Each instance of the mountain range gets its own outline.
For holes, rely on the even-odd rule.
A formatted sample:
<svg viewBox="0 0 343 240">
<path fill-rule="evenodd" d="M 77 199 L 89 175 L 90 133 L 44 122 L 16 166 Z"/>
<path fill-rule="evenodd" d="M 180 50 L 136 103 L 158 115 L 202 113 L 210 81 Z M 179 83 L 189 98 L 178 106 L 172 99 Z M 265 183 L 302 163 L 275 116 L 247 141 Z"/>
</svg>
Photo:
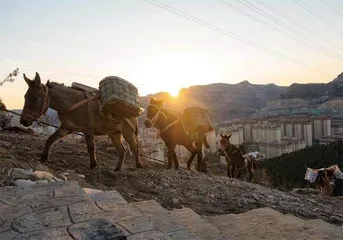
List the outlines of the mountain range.
<svg viewBox="0 0 343 240">
<path fill-rule="evenodd" d="M 165 99 L 165 107 L 175 111 L 175 113 L 181 113 L 183 109 L 193 106 L 205 107 L 209 110 L 213 123 L 218 123 L 238 118 L 242 118 L 255 116 L 278 115 L 294 115 L 294 109 L 298 109 L 301 114 L 312 114 L 311 109 L 333 109 L 329 115 L 343 114 L 339 109 L 343 108 L 340 102 L 343 97 L 343 72 L 332 81 L 328 83 L 317 83 L 301 84 L 295 83 L 287 87 L 273 84 L 252 84 L 246 80 L 236 84 L 219 83 L 215 83 L 207 85 L 199 85 L 181 89 L 179 93 L 178 97 L 172 97 L 168 92 L 161 92 L 141 97 L 141 107 L 146 108 L 149 104 L 149 100 L 152 96 L 158 99 Z M 56 111 L 49 109 L 48 114 L 49 122 L 52 123 L 56 118 Z M 143 124 L 146 114 L 144 113 L 138 118 L 140 125 Z M 59 125 L 58 118 L 53 125 Z"/>
</svg>

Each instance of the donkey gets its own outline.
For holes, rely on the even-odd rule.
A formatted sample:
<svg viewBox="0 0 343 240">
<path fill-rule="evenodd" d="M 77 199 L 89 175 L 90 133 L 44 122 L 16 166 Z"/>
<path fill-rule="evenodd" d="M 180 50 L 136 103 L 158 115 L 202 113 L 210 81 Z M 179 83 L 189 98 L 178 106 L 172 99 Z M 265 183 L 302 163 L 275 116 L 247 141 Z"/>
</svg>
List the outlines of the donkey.
<svg viewBox="0 0 343 240">
<path fill-rule="evenodd" d="M 125 149 L 122 143 L 122 135 L 128 143 L 134 153 L 136 168 L 143 168 L 140 161 L 138 139 L 138 123 L 137 118 L 123 118 L 119 117 L 116 120 L 110 119 L 101 113 L 101 104 L 99 100 L 100 93 L 89 97 L 89 93 L 84 91 L 65 86 L 62 84 L 48 81 L 45 85 L 41 83 L 40 75 L 36 72 L 35 78 L 32 80 L 28 78 L 23 74 L 24 79 L 28 85 L 28 89 L 24 97 L 25 101 L 20 123 L 26 127 L 31 126 L 34 121 L 47 112 L 49 107 L 57 111 L 61 125 L 47 140 L 41 156 L 40 161 L 44 163 L 49 159 L 49 153 L 52 145 L 58 140 L 75 132 L 81 132 L 84 134 L 90 159 L 90 169 L 92 170 L 97 166 L 95 140 L 95 136 L 107 134 L 111 139 L 115 147 L 119 153 L 119 161 L 115 169 L 117 171 L 121 170 L 125 155 Z"/>
<path fill-rule="evenodd" d="M 179 117 L 162 108 L 165 99 L 157 100 L 151 97 L 150 101 L 150 105 L 146 108 L 147 115 L 145 122 L 144 121 L 145 127 L 149 128 L 154 127 L 159 130 L 160 137 L 164 142 L 168 149 L 168 169 L 172 168 L 172 163 L 174 161 L 175 169 L 179 169 L 179 164 L 176 156 L 175 149 L 176 145 L 182 145 L 192 154 L 187 162 L 187 169 L 190 170 L 194 157 L 198 154 L 198 160 L 197 171 L 205 172 L 205 164 L 203 163 L 202 144 L 204 143 L 207 148 L 209 148 L 204 131 L 199 131 L 193 134 L 189 134 L 185 131 L 183 123 Z"/>
<path fill-rule="evenodd" d="M 239 178 L 240 176 L 240 168 L 245 167 L 249 175 L 249 177 L 248 181 L 250 182 L 252 178 L 253 174 L 253 172 L 252 171 L 257 169 L 257 163 L 255 159 L 249 158 L 243 158 L 241 151 L 241 147 L 238 148 L 234 145 L 230 143 L 230 138 L 232 134 L 228 135 L 224 135 L 220 134 L 221 138 L 220 141 L 220 145 L 218 151 L 221 154 L 225 156 L 225 159 L 227 163 L 227 175 L 231 178 Z M 236 168 L 238 172 L 237 176 L 234 175 Z"/>
</svg>

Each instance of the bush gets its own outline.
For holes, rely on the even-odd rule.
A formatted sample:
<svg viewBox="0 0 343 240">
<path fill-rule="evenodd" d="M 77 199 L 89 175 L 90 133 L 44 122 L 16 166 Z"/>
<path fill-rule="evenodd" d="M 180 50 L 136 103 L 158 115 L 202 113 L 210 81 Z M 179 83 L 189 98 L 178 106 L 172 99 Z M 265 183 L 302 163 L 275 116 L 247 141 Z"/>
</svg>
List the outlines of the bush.
<svg viewBox="0 0 343 240">
<path fill-rule="evenodd" d="M 317 169 L 319 168 L 328 167 L 332 165 L 337 164 L 342 171 L 343 169 L 343 142 L 340 140 L 336 142 L 326 145 L 317 145 L 305 148 L 296 152 L 281 155 L 281 156 L 270 159 L 260 162 L 259 167 L 265 169 L 270 177 L 274 186 L 287 189 L 308 187 L 309 183 L 304 178 L 307 167 Z"/>
</svg>

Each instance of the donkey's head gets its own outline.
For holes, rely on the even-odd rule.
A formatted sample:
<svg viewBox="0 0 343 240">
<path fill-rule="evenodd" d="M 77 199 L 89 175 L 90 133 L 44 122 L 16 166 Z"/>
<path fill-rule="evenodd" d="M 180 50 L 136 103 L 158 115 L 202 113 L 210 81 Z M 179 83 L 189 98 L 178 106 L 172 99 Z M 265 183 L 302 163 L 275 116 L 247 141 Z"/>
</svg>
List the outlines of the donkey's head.
<svg viewBox="0 0 343 240">
<path fill-rule="evenodd" d="M 221 138 L 219 142 L 219 147 L 217 151 L 217 155 L 223 155 L 225 150 L 229 147 L 231 143 L 230 142 L 230 137 L 232 136 L 231 132 L 229 135 L 224 135 L 220 133 Z"/>
<path fill-rule="evenodd" d="M 161 112 L 161 109 L 163 105 L 164 101 L 164 99 L 160 100 L 156 100 L 155 98 L 151 98 L 150 101 L 150 103 L 146 110 L 147 114 L 147 115 L 146 119 L 144 123 L 146 128 L 150 128 L 153 127 Z"/>
<path fill-rule="evenodd" d="M 23 74 L 24 79 L 28 85 L 28 89 L 24 96 L 25 101 L 24 106 L 20 120 L 20 123 L 26 127 L 31 126 L 34 120 L 36 120 L 48 110 L 49 105 L 48 94 L 48 90 L 46 86 L 41 83 L 40 75 L 36 72 L 35 78 L 32 80 L 28 78 Z"/>
</svg>

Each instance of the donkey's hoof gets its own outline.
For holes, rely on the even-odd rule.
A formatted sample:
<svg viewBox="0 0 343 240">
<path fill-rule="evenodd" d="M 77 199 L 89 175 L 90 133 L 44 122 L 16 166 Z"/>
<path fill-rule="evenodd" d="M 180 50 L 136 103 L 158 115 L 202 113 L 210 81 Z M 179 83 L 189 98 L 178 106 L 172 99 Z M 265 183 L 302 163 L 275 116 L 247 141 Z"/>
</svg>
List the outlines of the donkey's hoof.
<svg viewBox="0 0 343 240">
<path fill-rule="evenodd" d="M 143 168 L 142 164 L 140 163 L 138 164 L 136 164 L 136 168 Z"/>
<path fill-rule="evenodd" d="M 167 169 L 171 169 L 172 168 L 171 164 L 170 167 L 168 164 Z"/>
<path fill-rule="evenodd" d="M 179 166 L 175 166 L 175 169 L 178 170 L 179 170 Z"/>
<path fill-rule="evenodd" d="M 91 163 L 89 167 L 91 170 L 94 170 L 97 165 L 95 162 L 95 164 Z"/>
</svg>

